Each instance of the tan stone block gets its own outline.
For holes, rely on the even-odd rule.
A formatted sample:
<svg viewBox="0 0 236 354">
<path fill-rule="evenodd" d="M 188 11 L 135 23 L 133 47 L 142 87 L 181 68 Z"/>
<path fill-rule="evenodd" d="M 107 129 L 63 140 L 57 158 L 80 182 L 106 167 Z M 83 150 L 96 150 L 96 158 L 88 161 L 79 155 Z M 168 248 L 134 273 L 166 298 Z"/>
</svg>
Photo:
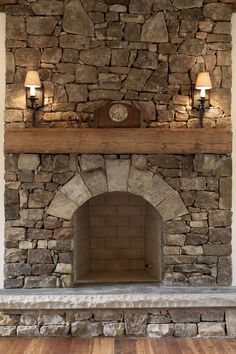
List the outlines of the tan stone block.
<svg viewBox="0 0 236 354">
<path fill-rule="evenodd" d="M 26 230 L 25 228 L 17 227 L 12 227 L 6 226 L 5 229 L 5 239 L 11 241 L 21 241 L 25 239 Z"/>
<path fill-rule="evenodd" d="M 179 255 L 180 253 L 180 247 L 172 246 L 165 246 L 164 245 L 163 250 L 164 255 Z"/>
<path fill-rule="evenodd" d="M 181 252 L 184 256 L 184 254 L 189 255 L 199 255 L 203 254 L 203 250 L 202 246 L 198 246 L 188 245 L 190 246 L 185 246 L 181 248 Z"/>
<path fill-rule="evenodd" d="M 162 217 L 163 221 L 167 221 L 178 217 L 184 215 L 188 214 L 188 211 L 182 200 L 179 195 L 178 192 L 174 192 L 168 197 L 158 205 L 156 207 L 157 211 L 159 212 Z M 170 207 L 171 204 L 171 209 Z"/>
<path fill-rule="evenodd" d="M 56 266 L 55 272 L 58 273 L 62 273 L 62 274 L 66 273 L 70 273 L 68 274 L 72 273 L 72 265 L 67 263 L 58 263 Z"/>
<path fill-rule="evenodd" d="M 108 188 L 109 192 L 116 191 L 127 191 L 128 187 L 128 178 L 130 165 L 130 161 L 128 160 L 106 160 L 106 169 Z"/>
<path fill-rule="evenodd" d="M 130 169 L 128 184 L 128 190 L 134 194 L 143 195 L 150 184 L 152 180 L 153 176 L 153 173 L 149 171 L 142 170 L 132 167 Z"/>
<path fill-rule="evenodd" d="M 151 203 L 151 204 L 155 206 L 158 205 L 168 197 L 174 192 L 174 189 L 164 181 L 164 179 L 156 175 L 155 174 L 151 182 L 143 195 L 144 199 Z"/>
<path fill-rule="evenodd" d="M 36 244 L 36 241 L 20 241 L 19 244 L 19 249 L 31 249 L 35 248 Z"/>
<path fill-rule="evenodd" d="M 40 161 L 39 156 L 38 154 L 20 154 L 18 162 L 18 166 L 20 170 L 36 170 L 39 165 Z"/>
<path fill-rule="evenodd" d="M 78 174 L 67 183 L 60 189 L 60 193 L 62 193 L 71 200 L 71 201 L 79 206 L 89 199 L 92 196 L 81 176 Z"/>
<path fill-rule="evenodd" d="M 202 322 L 198 324 L 198 332 L 200 337 L 225 337 L 225 323 L 216 322 L 218 323 L 210 322 Z"/>
<path fill-rule="evenodd" d="M 47 208 L 47 213 L 50 215 L 56 216 L 70 221 L 74 213 L 78 207 L 79 206 L 69 199 L 63 194 L 61 192 L 57 192 L 48 209 Z"/>
<path fill-rule="evenodd" d="M 174 334 L 174 324 L 148 324 L 147 327 L 147 333 L 148 337 L 152 338 L 169 337 L 173 336 Z"/>
</svg>

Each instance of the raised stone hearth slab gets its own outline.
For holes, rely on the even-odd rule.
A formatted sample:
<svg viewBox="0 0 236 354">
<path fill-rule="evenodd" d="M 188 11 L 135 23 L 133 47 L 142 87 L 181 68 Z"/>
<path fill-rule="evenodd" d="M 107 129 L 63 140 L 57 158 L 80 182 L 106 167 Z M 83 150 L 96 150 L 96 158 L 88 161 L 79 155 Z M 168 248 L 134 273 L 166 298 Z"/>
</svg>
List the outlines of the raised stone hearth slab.
<svg viewBox="0 0 236 354">
<path fill-rule="evenodd" d="M 139 336 L 146 336 L 154 338 L 165 337 L 226 337 L 235 338 L 236 292 L 236 287 L 221 288 L 217 287 L 197 288 L 176 288 L 160 287 L 156 285 L 119 285 L 114 286 L 106 285 L 84 286 L 76 289 L 28 290 L 14 290 L 0 291 L 0 336 L 72 336 L 81 338 L 102 336 L 109 337 L 121 337 L 126 335 Z"/>
<path fill-rule="evenodd" d="M 20 310 L 49 309 L 53 310 L 72 309 L 131 309 L 146 308 L 144 309 L 163 308 L 225 308 L 236 307 L 236 287 L 164 287 L 154 284 L 135 284 L 133 285 L 123 284 L 111 285 L 87 285 L 76 288 L 58 289 L 44 289 L 30 290 L 26 289 L 8 290 L 0 290 L 0 309 L 5 310 Z"/>
</svg>

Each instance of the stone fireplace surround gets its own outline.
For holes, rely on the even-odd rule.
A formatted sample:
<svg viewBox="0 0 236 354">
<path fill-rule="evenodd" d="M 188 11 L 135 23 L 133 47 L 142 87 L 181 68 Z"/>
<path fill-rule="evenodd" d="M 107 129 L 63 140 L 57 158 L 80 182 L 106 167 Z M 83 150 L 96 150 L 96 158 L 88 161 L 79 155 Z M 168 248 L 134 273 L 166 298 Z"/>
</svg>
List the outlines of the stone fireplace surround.
<svg viewBox="0 0 236 354">
<path fill-rule="evenodd" d="M 197 296 L 191 288 L 179 288 L 177 295 L 174 285 L 231 285 L 231 159 L 229 155 L 214 154 L 141 156 L 142 163 L 137 165 L 138 156 L 99 156 L 104 165 L 83 172 L 81 165 L 82 156 L 65 154 L 61 155 L 18 154 L 6 155 L 6 226 L 5 287 L 11 289 L 5 290 L 1 296 L 0 334 L 7 336 L 21 335 L 38 336 L 53 335 L 98 336 L 146 335 L 151 336 L 235 336 L 235 297 L 233 288 L 196 288 Z M 30 115 L 26 109 L 23 82 L 28 67 L 40 67 L 40 74 L 46 87 L 46 100 L 50 105 L 48 110 L 39 112 L 39 124 L 46 127 L 89 126 L 94 117 L 94 111 L 108 100 L 129 100 L 144 112 L 147 127 L 182 128 L 198 127 L 199 122 L 196 112 L 189 110 L 189 85 L 187 71 L 191 68 L 193 78 L 204 64 L 211 73 L 214 87 L 211 98 L 211 106 L 205 121 L 207 127 L 230 127 L 231 50 L 230 23 L 231 7 L 222 0 L 212 2 L 197 0 L 188 3 L 182 0 L 144 1 L 122 1 L 125 5 L 107 5 L 107 1 L 86 1 L 52 1 L 50 6 L 45 6 L 46 1 L 27 1 L 23 3 L 12 0 L 7 7 L 7 96 L 5 122 L 8 128 L 24 128 L 30 126 Z M 115 288 L 76 288 L 75 293 L 70 289 L 32 290 L 36 287 L 69 287 L 74 283 L 73 268 L 74 235 L 72 217 L 74 207 L 78 212 L 81 201 L 71 199 L 70 183 L 74 182 L 77 189 L 79 184 L 89 190 L 88 202 L 92 201 L 93 174 L 99 173 L 106 176 L 107 190 L 110 194 L 107 165 L 109 160 L 129 161 L 128 187 L 132 169 L 144 176 L 141 180 L 145 186 L 146 176 L 152 174 L 152 181 L 161 179 L 170 194 L 155 206 L 163 221 L 162 248 L 162 284 L 171 285 L 172 298 L 168 288 L 146 286 L 144 291 L 137 286 L 131 289 L 123 288 L 117 297 Z M 69 21 L 73 4 L 82 21 Z M 160 31 L 149 32 L 155 16 L 159 19 Z M 164 204 L 169 199 L 173 201 L 178 214 L 170 215 L 170 208 Z M 90 26 L 86 34 L 78 24 L 89 18 Z M 146 191 L 130 192 L 144 198 Z M 99 51 L 106 54 L 101 61 L 97 62 Z M 64 215 L 58 215 L 57 206 L 61 204 Z M 107 23 L 107 29 L 102 28 L 104 19 Z M 137 292 L 136 296 L 130 296 L 130 292 Z"/>
<path fill-rule="evenodd" d="M 9 154 L 6 158 L 6 223 L 5 244 L 6 248 L 5 259 L 5 288 L 70 287 L 75 283 L 73 265 L 80 263 L 79 256 L 75 262 L 74 254 L 80 253 L 81 258 L 85 253 L 84 242 L 77 248 L 78 237 L 73 230 L 74 225 L 73 216 L 85 202 L 105 193 L 116 192 L 128 192 L 146 200 L 156 211 L 163 224 L 161 251 L 156 245 L 155 236 L 151 243 L 154 260 L 161 257 L 161 274 L 160 279 L 163 285 L 231 285 L 231 279 L 231 176 L 231 157 L 226 155 L 208 154 L 184 155 L 80 155 L 74 154 L 69 155 Z M 104 256 L 102 247 L 97 251 L 101 261 Z"/>
</svg>

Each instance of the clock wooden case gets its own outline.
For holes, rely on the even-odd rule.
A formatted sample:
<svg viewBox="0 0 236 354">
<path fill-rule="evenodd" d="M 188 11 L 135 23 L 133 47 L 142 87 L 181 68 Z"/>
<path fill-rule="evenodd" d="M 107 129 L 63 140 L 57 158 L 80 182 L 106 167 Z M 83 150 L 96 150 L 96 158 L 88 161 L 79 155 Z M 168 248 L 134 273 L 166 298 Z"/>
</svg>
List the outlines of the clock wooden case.
<svg viewBox="0 0 236 354">
<path fill-rule="evenodd" d="M 96 127 L 99 128 L 137 128 L 141 127 L 141 117 L 140 110 L 133 106 L 129 104 L 121 102 L 111 102 L 100 108 L 96 111 Z"/>
</svg>

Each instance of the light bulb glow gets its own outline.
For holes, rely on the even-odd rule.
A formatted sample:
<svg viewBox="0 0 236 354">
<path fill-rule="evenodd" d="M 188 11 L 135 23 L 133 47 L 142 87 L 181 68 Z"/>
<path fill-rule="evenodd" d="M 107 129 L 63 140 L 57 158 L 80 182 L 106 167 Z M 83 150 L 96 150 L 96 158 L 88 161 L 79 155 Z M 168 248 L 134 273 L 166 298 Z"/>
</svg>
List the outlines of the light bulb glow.
<svg viewBox="0 0 236 354">
<path fill-rule="evenodd" d="M 206 89 L 205 88 L 201 88 L 200 91 L 200 96 L 201 98 L 205 98 L 206 96 Z"/>
<path fill-rule="evenodd" d="M 30 97 L 35 97 L 36 95 L 36 87 L 32 85 L 31 87 L 30 85 Z"/>
</svg>

